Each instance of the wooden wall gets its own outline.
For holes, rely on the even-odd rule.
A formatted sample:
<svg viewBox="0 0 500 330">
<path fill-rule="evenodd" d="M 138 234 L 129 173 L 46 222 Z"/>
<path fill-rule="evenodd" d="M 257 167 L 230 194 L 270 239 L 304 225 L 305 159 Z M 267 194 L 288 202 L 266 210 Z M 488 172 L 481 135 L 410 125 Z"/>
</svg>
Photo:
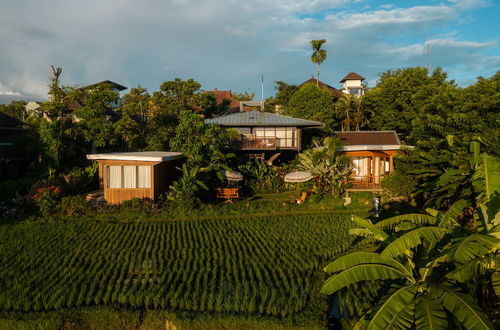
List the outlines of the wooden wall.
<svg viewBox="0 0 500 330">
<path fill-rule="evenodd" d="M 161 194 L 167 191 L 169 187 L 176 179 L 180 177 L 182 171 L 177 168 L 180 168 L 185 160 L 183 159 L 174 160 L 157 164 L 154 168 L 154 175 L 153 173 L 154 181 L 154 194 L 153 199 L 156 199 Z"/>
<path fill-rule="evenodd" d="M 124 201 L 134 198 L 146 198 L 155 199 L 162 193 L 168 190 L 169 186 L 179 177 L 180 171 L 175 167 L 180 167 L 185 160 L 181 159 L 167 162 L 127 161 L 123 160 L 98 160 L 99 164 L 99 169 L 100 183 L 104 191 L 104 199 L 109 203 L 114 204 L 118 204 Z M 151 166 L 151 188 L 108 188 L 108 175 L 107 166 L 111 165 L 122 166 L 136 166 L 140 165 Z"/>
</svg>

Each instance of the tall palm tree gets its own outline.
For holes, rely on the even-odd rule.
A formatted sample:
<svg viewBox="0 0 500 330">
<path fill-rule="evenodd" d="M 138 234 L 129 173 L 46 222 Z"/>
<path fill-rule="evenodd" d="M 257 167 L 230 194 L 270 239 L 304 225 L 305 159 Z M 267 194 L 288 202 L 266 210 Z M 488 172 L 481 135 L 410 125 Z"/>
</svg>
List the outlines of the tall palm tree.
<svg viewBox="0 0 500 330">
<path fill-rule="evenodd" d="M 326 50 L 322 49 L 321 50 L 322 45 L 327 41 L 325 39 L 322 39 L 318 40 L 314 40 L 310 41 L 313 52 L 311 56 L 312 63 L 316 63 L 317 67 L 317 85 L 319 85 L 320 68 L 320 64 L 326 59 L 327 55 L 327 54 Z"/>
</svg>

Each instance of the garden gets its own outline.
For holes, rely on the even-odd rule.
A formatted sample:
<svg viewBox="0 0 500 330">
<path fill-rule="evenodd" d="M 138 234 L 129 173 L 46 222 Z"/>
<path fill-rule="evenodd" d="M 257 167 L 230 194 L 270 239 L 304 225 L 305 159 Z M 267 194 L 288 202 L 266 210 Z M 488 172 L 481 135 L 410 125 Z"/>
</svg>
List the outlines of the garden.
<svg viewBox="0 0 500 330">
<path fill-rule="evenodd" d="M 395 157 L 395 172 L 382 180 L 383 193 L 346 193 L 352 162 L 341 153 L 332 131 L 352 125 L 350 109 L 339 101 L 339 118 L 329 118 L 325 112 L 316 112 L 328 124 L 314 137 L 305 135 L 304 150 L 293 157 L 279 159 L 272 167 L 259 159 L 239 157 L 229 150 L 234 132 L 205 124 L 200 114 L 209 115 L 224 109 L 200 107 L 210 100 L 199 91 L 200 86 L 191 80 L 167 82 L 152 97 L 143 89 L 133 89 L 122 101 L 123 122 L 109 125 L 100 111 L 99 103 L 116 97 L 105 90 L 80 110 L 83 120 L 73 125 L 55 119 L 67 101 L 54 86 L 55 97 L 43 107 L 54 120 L 32 119 L 30 138 L 36 140 L 37 156 L 23 176 L 12 176 L 2 167 L 0 187 L 0 328 L 126 328 L 249 329 L 340 328 L 490 329 L 499 326 L 500 273 L 498 265 L 500 164 L 498 160 L 498 128 L 492 115 L 497 109 L 490 90 L 500 76 L 478 80 L 476 85 L 460 90 L 438 69 L 431 76 L 423 69 L 415 68 L 383 73 L 379 84 L 363 98 L 366 118 L 354 124 L 376 130 L 399 129 L 404 140 L 416 146 Z M 83 155 L 93 150 L 179 150 L 187 157 L 179 177 L 157 201 L 133 199 L 116 206 L 84 199 L 85 193 L 98 187 L 97 166 L 86 161 Z M 215 187 L 238 187 L 241 196 L 229 204 L 215 198 Z M 472 98 L 479 93 L 484 99 L 479 110 L 462 101 L 460 107 L 445 108 L 465 94 Z M 285 174 L 295 171 L 310 172 L 312 180 L 298 184 L 285 183 Z M 145 128 L 130 119 L 147 103 L 149 123 Z M 296 90 L 292 100 L 282 99 L 284 110 L 292 113 L 304 91 Z M 391 93 L 400 80 L 411 80 L 415 90 Z M 239 171 L 245 179 L 228 183 L 223 173 Z M 433 92 L 437 98 L 412 99 L 414 95 L 426 95 Z M 380 210 L 375 210 L 374 197 L 380 197 Z M 306 90 L 323 94 L 313 86 Z M 187 95 L 176 95 L 180 90 L 189 91 Z"/>
</svg>

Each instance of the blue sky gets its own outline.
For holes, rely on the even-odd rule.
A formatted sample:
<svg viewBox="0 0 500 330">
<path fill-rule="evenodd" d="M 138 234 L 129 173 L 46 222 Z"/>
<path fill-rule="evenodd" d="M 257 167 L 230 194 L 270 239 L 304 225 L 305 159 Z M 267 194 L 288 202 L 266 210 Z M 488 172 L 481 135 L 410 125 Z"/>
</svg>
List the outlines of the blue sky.
<svg viewBox="0 0 500 330">
<path fill-rule="evenodd" d="M 321 80 L 335 87 L 339 87 L 338 81 L 351 70 L 366 77 L 369 86 L 374 86 L 379 73 L 392 69 L 425 65 L 424 42 L 430 43 L 430 68 L 441 67 L 462 87 L 474 83 L 477 76 L 489 77 L 500 69 L 500 3 L 487 0 L 409 1 L 317 0 L 252 0 L 89 0 L 85 1 L 53 0 L 49 1 L 17 0 L 2 3 L 0 14 L 0 104 L 14 99 L 43 100 L 47 96 L 51 64 L 62 67 L 61 83 L 67 85 L 80 86 L 108 79 L 132 87 L 139 84 L 151 91 L 156 91 L 162 82 L 176 78 L 192 78 L 200 82 L 205 90 L 212 89 L 255 92 L 260 99 L 260 77 L 264 74 L 265 98 L 274 94 L 274 81 L 281 80 L 290 83 L 301 83 L 317 71 L 310 59 L 310 39 L 326 39 L 327 58 L 321 66 Z"/>
</svg>

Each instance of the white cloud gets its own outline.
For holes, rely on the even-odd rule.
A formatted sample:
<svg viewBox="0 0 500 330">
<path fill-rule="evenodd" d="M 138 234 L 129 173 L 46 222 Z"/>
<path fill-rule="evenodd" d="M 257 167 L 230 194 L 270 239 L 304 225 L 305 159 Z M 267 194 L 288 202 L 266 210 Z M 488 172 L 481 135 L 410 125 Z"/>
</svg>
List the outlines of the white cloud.
<svg viewBox="0 0 500 330">
<path fill-rule="evenodd" d="M 157 89 L 160 83 L 177 77 L 198 79 L 205 89 L 224 88 L 236 90 L 258 89 L 261 74 L 265 75 L 268 96 L 273 90 L 270 81 L 279 80 L 300 83 L 316 70 L 310 59 L 310 40 L 324 38 L 328 57 L 321 67 L 322 77 L 333 86 L 347 71 L 356 71 L 373 81 L 377 74 L 390 68 L 423 65 L 423 45 L 426 35 L 430 35 L 433 59 L 446 69 L 473 58 L 482 71 L 495 69 L 482 52 L 499 46 L 495 40 L 468 40 L 451 25 L 465 15 L 473 15 L 472 5 L 484 5 L 486 1 L 472 0 L 454 0 L 400 9 L 398 2 L 373 9 L 364 5 L 369 3 L 365 1 L 331 0 L 279 0 L 272 2 L 265 0 L 243 1 L 233 0 L 147 0 L 139 2 L 134 0 L 78 1 L 53 0 L 49 4 L 33 0 L 5 2 L 0 13 L 0 74 L 5 90 L 24 95 L 36 95 L 45 98 L 48 88 L 51 64 L 63 67 L 61 82 L 68 85 L 82 85 L 106 79 L 114 80 L 128 86 L 142 85 L 150 89 Z M 446 57 L 439 55 L 443 49 L 454 49 Z"/>
<path fill-rule="evenodd" d="M 377 25 L 392 26 L 393 28 L 399 25 L 406 25 L 414 23 L 436 22 L 449 21 L 456 17 L 456 14 L 452 8 L 444 5 L 437 6 L 421 6 L 403 9 L 401 8 L 397 8 L 385 10 L 379 10 L 362 13 L 345 13 L 345 15 L 331 16 L 330 17 L 331 22 L 342 29 L 356 29 L 360 27 L 368 27 L 372 28 Z"/>
<path fill-rule="evenodd" d="M 0 82 L 0 95 L 9 96 L 20 96 L 21 94 L 12 90 L 6 86 L 4 85 Z"/>
</svg>

